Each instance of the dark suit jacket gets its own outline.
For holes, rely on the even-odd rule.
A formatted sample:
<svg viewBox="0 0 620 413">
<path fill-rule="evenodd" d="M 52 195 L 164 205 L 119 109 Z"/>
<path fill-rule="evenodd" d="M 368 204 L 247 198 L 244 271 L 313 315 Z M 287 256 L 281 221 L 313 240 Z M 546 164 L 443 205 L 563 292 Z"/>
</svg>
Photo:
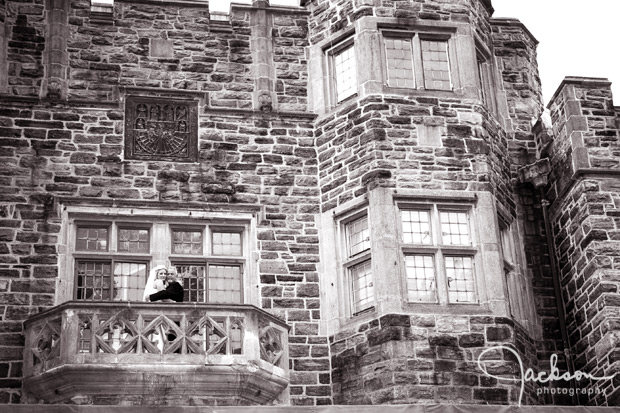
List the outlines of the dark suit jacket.
<svg viewBox="0 0 620 413">
<path fill-rule="evenodd" d="M 172 282 L 168 284 L 165 290 L 160 291 L 149 296 L 150 301 L 156 301 L 166 299 L 171 299 L 176 302 L 183 302 L 184 288 L 177 282 Z"/>
</svg>

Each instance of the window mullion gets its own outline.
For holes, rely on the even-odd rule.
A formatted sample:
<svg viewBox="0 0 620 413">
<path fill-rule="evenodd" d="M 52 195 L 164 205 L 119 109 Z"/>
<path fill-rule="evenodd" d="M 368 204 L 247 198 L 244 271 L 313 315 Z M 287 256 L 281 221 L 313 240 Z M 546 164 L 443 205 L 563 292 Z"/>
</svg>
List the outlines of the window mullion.
<svg viewBox="0 0 620 413">
<path fill-rule="evenodd" d="M 422 61 L 422 54 L 420 41 L 420 37 L 416 34 L 412 39 L 412 49 L 414 72 L 414 81 L 416 89 L 424 89 L 424 71 Z"/>
<path fill-rule="evenodd" d="M 113 221 L 110 225 L 109 247 L 109 251 L 110 253 L 114 253 L 118 252 L 118 229 L 117 225 L 115 221 Z"/>
<path fill-rule="evenodd" d="M 211 256 L 213 253 L 213 232 L 210 225 L 206 225 L 205 227 L 203 239 L 203 255 L 206 256 Z"/>
<path fill-rule="evenodd" d="M 436 262 L 436 277 L 438 297 L 438 302 L 442 305 L 448 305 L 448 283 L 446 275 L 445 262 L 443 251 L 439 248 L 435 256 Z"/>
<path fill-rule="evenodd" d="M 203 297 L 203 302 L 208 303 L 209 301 L 209 291 L 211 287 L 210 285 L 210 281 L 211 265 L 209 262 L 205 262 L 204 286 Z"/>
<path fill-rule="evenodd" d="M 437 286 L 437 300 L 440 305 L 446 305 L 447 303 L 448 290 L 443 252 L 440 247 L 443 243 L 443 236 L 438 205 L 434 204 L 432 208 L 431 217 L 431 221 L 434 234 L 432 234 L 433 243 L 437 249 L 434 255 L 435 265 L 435 274 Z"/>
</svg>

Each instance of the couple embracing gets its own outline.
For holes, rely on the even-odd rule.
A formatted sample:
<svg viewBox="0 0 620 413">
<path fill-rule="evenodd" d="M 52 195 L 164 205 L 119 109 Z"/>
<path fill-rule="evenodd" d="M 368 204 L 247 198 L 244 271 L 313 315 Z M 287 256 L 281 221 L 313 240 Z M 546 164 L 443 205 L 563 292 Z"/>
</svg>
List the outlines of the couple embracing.
<svg viewBox="0 0 620 413">
<path fill-rule="evenodd" d="M 146 284 L 143 296 L 144 301 L 181 302 L 183 301 L 184 290 L 182 286 L 178 281 L 177 270 L 173 267 L 166 267 L 163 265 L 158 265 L 151 270 Z"/>
</svg>

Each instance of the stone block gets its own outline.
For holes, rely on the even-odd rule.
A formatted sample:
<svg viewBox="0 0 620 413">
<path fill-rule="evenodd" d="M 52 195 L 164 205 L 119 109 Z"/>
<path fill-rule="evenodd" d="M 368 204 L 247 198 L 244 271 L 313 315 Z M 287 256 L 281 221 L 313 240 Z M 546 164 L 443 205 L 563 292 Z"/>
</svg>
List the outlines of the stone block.
<svg viewBox="0 0 620 413">
<path fill-rule="evenodd" d="M 454 347 L 458 346 L 458 339 L 456 336 L 452 336 L 443 334 L 439 335 L 438 334 L 430 335 L 428 341 L 431 346 L 441 346 Z"/>
<path fill-rule="evenodd" d="M 394 314 L 391 314 L 380 317 L 380 324 L 381 328 L 392 326 L 410 327 L 411 323 L 410 316 L 406 315 Z"/>
<path fill-rule="evenodd" d="M 324 371 L 329 370 L 330 366 L 329 359 L 312 358 L 314 359 L 293 359 L 293 370 L 297 372 L 310 371 Z M 290 374 L 293 375 L 293 373 Z"/>
<path fill-rule="evenodd" d="M 317 284 L 312 284 L 309 283 L 305 284 L 301 284 L 297 286 L 297 297 L 319 297 L 319 285 Z"/>
<path fill-rule="evenodd" d="M 477 347 L 484 346 L 485 341 L 484 339 L 484 335 L 479 333 L 473 333 L 471 334 L 465 334 L 460 336 L 458 343 L 460 347 Z"/>
</svg>

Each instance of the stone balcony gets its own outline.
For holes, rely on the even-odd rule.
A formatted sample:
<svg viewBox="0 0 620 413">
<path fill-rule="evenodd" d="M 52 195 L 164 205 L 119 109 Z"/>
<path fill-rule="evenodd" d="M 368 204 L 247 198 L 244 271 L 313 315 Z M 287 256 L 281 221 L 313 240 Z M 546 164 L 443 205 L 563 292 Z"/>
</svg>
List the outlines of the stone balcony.
<svg viewBox="0 0 620 413">
<path fill-rule="evenodd" d="M 254 306 L 183 303 L 91 302 L 71 301 L 34 316 L 25 322 L 24 378 L 23 390 L 28 402 L 124 405 L 251 405 L 271 403 L 275 401 L 286 402 L 289 382 L 288 365 L 288 326 L 277 318 Z"/>
</svg>

